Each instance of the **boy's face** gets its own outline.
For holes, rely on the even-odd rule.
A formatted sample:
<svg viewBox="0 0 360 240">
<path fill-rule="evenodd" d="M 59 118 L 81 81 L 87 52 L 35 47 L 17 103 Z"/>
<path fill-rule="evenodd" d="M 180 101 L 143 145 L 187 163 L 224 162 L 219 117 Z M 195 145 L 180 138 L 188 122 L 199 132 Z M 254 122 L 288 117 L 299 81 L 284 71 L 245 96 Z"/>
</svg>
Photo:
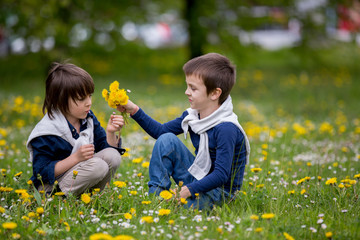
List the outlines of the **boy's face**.
<svg viewBox="0 0 360 240">
<path fill-rule="evenodd" d="M 64 114 L 66 118 L 70 123 L 75 122 L 81 119 L 85 119 L 90 110 L 92 104 L 91 95 L 89 95 L 84 98 L 84 99 L 77 100 L 75 101 L 70 98 L 69 101 L 69 108 L 68 113 Z"/>
<path fill-rule="evenodd" d="M 196 110 L 200 113 L 205 110 L 208 109 L 213 102 L 210 98 L 210 95 L 207 94 L 207 90 L 202 79 L 194 75 L 189 75 L 191 76 L 186 76 L 186 80 L 187 88 L 185 92 L 189 100 L 191 108 Z"/>
</svg>

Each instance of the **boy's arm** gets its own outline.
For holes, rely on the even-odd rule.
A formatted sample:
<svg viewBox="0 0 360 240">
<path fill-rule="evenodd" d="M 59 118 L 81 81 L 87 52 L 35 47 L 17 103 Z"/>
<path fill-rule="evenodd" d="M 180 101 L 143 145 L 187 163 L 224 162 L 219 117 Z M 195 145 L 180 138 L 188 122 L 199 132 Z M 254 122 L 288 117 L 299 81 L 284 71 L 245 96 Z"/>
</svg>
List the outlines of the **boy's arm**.
<svg viewBox="0 0 360 240">
<path fill-rule="evenodd" d="M 166 123 L 162 124 L 152 118 L 148 115 L 140 108 L 129 100 L 127 105 L 122 106 L 118 106 L 118 110 L 124 112 L 128 112 L 135 121 L 151 136 L 156 139 L 161 135 L 161 134 L 170 132 L 175 134 L 176 135 L 177 135 L 183 132 L 182 128 L 181 127 L 181 123 L 183 119 L 188 113 L 185 111 L 181 117 L 177 118 Z"/>
</svg>

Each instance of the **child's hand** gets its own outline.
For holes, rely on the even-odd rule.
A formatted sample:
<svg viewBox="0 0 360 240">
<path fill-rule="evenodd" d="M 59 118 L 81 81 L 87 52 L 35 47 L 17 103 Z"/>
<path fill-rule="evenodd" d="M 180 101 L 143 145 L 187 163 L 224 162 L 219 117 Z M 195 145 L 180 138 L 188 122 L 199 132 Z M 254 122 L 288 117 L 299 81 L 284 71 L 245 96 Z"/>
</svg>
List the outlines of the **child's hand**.
<svg viewBox="0 0 360 240">
<path fill-rule="evenodd" d="M 107 128 L 107 132 L 113 133 L 117 131 L 120 131 L 121 129 L 124 125 L 124 120 L 123 116 L 119 115 L 112 114 L 108 122 Z"/>
<path fill-rule="evenodd" d="M 132 102 L 133 101 L 128 100 L 128 103 L 125 105 L 119 105 L 117 106 L 117 110 L 121 112 L 127 112 L 125 113 L 135 114 L 136 112 L 139 108 L 137 105 Z"/>
<path fill-rule="evenodd" d="M 84 161 L 89 159 L 93 157 L 95 149 L 93 144 L 85 144 L 87 145 L 82 145 L 79 149 L 79 150 L 75 152 L 75 154 L 77 158 L 78 162 Z"/>
</svg>

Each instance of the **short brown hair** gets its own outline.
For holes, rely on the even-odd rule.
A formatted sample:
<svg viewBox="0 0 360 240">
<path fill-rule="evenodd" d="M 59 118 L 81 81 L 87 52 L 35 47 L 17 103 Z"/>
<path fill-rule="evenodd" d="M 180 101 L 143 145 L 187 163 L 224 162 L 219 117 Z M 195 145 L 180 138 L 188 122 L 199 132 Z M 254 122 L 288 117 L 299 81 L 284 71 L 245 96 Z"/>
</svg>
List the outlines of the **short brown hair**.
<svg viewBox="0 0 360 240">
<path fill-rule="evenodd" d="M 45 115 L 45 110 L 46 110 L 50 118 L 53 118 L 53 111 L 60 110 L 64 114 L 68 112 L 69 108 L 69 101 L 70 97 L 73 101 L 83 99 L 94 92 L 94 83 L 92 78 L 89 73 L 73 64 L 67 63 L 62 64 L 58 63 L 53 63 L 46 80 L 46 87 L 45 98 L 42 110 Z"/>
<path fill-rule="evenodd" d="M 217 88 L 221 88 L 222 92 L 219 98 L 219 103 L 222 104 L 226 100 L 230 93 L 233 86 L 234 86 L 236 79 L 236 70 L 235 66 L 231 63 L 229 59 L 222 55 L 215 53 L 210 53 L 194 58 L 185 63 L 183 67 L 184 72 L 186 76 L 194 75 L 202 79 L 207 89 L 207 95 Z"/>
</svg>

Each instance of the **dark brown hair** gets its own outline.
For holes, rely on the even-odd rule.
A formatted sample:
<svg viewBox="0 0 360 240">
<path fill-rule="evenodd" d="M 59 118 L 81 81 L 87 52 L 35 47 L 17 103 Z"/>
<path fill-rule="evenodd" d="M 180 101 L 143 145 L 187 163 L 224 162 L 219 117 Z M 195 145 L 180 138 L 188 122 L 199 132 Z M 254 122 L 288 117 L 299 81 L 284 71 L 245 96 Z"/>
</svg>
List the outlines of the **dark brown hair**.
<svg viewBox="0 0 360 240">
<path fill-rule="evenodd" d="M 46 80 L 46 89 L 45 98 L 42 110 L 44 114 L 46 110 L 50 118 L 53 118 L 53 111 L 60 111 L 64 114 L 68 112 L 69 108 L 69 102 L 70 98 L 74 101 L 83 99 L 94 92 L 94 83 L 92 77 L 86 71 L 79 67 L 73 64 L 67 63 L 62 64 L 58 63 L 53 63 Z"/>
<path fill-rule="evenodd" d="M 186 76 L 194 75 L 202 79 L 207 89 L 207 95 L 217 88 L 221 88 L 222 92 L 219 98 L 219 104 L 221 104 L 226 100 L 229 95 L 231 90 L 235 83 L 236 75 L 236 70 L 235 66 L 231 63 L 229 59 L 222 55 L 215 53 L 210 53 L 194 58 L 185 63 L 183 67 L 184 72 Z"/>
</svg>

